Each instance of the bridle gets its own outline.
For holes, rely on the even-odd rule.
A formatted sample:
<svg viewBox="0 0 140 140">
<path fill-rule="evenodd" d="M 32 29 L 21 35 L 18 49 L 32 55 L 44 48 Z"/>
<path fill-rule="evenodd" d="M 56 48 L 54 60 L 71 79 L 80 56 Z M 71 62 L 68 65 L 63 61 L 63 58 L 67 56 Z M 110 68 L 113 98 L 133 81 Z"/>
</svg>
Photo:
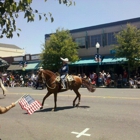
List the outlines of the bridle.
<svg viewBox="0 0 140 140">
<path fill-rule="evenodd" d="M 46 82 L 46 79 L 43 73 L 43 71 L 41 74 L 42 80 L 46 85 L 47 87 L 51 89 L 55 89 L 57 87 L 55 86 L 54 88 L 50 87 L 47 83 L 52 79 L 50 77 Z M 55 79 L 51 84 L 51 86 L 54 82 L 55 84 Z M 54 74 L 54 76 L 55 76 L 55 75 Z"/>
</svg>

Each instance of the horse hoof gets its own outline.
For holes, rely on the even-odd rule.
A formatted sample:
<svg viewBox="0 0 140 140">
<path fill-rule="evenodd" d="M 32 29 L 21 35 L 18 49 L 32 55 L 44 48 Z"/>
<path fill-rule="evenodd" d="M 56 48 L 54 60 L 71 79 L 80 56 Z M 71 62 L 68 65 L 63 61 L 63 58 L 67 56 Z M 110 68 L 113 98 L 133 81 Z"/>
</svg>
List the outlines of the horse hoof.
<svg viewBox="0 0 140 140">
<path fill-rule="evenodd" d="M 40 110 L 44 108 L 42 107 L 40 107 Z"/>
<path fill-rule="evenodd" d="M 73 102 L 73 107 L 75 107 L 75 104 Z"/>
<path fill-rule="evenodd" d="M 3 95 L 6 96 L 6 94 Z"/>
<path fill-rule="evenodd" d="M 53 112 L 57 110 L 55 109 L 54 107 L 51 111 Z"/>
<path fill-rule="evenodd" d="M 79 107 L 79 104 L 76 104 L 76 107 Z"/>
</svg>

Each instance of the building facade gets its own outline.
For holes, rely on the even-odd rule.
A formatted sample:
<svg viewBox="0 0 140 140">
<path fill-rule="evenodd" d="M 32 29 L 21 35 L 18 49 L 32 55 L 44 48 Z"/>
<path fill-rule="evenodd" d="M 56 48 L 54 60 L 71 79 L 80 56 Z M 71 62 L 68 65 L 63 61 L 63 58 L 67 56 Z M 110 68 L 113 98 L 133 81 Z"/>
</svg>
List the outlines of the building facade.
<svg viewBox="0 0 140 140">
<path fill-rule="evenodd" d="M 21 47 L 15 46 L 17 45 L 8 44 L 4 44 L 0 43 L 0 56 L 3 57 L 17 56 L 21 56 L 25 55 L 25 50 L 20 48 Z"/>
<path fill-rule="evenodd" d="M 110 23 L 108 23 L 99 25 L 88 27 L 71 30 L 70 31 L 71 35 L 75 42 L 77 42 L 79 46 L 78 53 L 81 60 L 72 64 L 72 65 L 76 70 L 77 68 L 76 73 L 89 71 L 96 71 L 95 69 L 97 68 L 98 62 L 95 61 L 95 56 L 97 53 L 96 45 L 97 41 L 100 45 L 99 52 L 102 58 L 102 62 L 98 65 L 100 65 L 100 68 L 104 69 L 105 67 L 106 66 L 108 70 L 113 68 L 113 70 L 115 66 L 113 65 L 119 64 L 126 61 L 124 58 L 114 58 L 115 51 L 113 49 L 113 45 L 118 43 L 115 37 L 115 33 L 117 33 L 126 28 L 127 24 L 130 24 L 135 26 L 138 28 L 140 28 L 140 18 L 135 18 L 133 19 L 124 20 Z M 45 40 L 49 39 L 50 35 L 51 34 L 46 34 L 45 36 Z"/>
<path fill-rule="evenodd" d="M 5 57 L 1 58 L 9 63 L 8 67 L 6 67 L 5 71 L 15 73 L 15 72 L 22 73 L 29 73 L 37 71 L 41 65 L 40 54 L 36 54 L 30 55 L 31 54 L 27 54 L 23 56 Z"/>
</svg>

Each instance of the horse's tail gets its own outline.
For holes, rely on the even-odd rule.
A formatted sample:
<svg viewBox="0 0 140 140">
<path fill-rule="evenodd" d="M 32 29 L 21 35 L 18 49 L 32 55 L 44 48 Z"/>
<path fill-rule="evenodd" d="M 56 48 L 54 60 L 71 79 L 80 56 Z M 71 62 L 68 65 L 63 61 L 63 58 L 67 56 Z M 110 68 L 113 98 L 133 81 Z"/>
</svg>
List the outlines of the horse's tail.
<svg viewBox="0 0 140 140">
<path fill-rule="evenodd" d="M 7 90 L 3 84 L 1 77 L 0 80 L 0 85 L 3 91 L 6 92 Z"/>
<path fill-rule="evenodd" d="M 82 85 L 86 87 L 90 92 L 93 92 L 97 89 L 86 79 L 82 78 Z"/>
</svg>

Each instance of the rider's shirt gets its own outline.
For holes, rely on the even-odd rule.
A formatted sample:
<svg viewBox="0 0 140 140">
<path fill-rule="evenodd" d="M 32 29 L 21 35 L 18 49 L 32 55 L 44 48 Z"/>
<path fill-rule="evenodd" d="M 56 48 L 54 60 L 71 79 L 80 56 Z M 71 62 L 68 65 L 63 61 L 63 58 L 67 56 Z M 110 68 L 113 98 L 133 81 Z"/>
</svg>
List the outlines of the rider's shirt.
<svg viewBox="0 0 140 140">
<path fill-rule="evenodd" d="M 60 74 L 63 75 L 69 74 L 68 73 L 69 69 L 68 64 L 64 64 L 61 68 Z"/>
</svg>

